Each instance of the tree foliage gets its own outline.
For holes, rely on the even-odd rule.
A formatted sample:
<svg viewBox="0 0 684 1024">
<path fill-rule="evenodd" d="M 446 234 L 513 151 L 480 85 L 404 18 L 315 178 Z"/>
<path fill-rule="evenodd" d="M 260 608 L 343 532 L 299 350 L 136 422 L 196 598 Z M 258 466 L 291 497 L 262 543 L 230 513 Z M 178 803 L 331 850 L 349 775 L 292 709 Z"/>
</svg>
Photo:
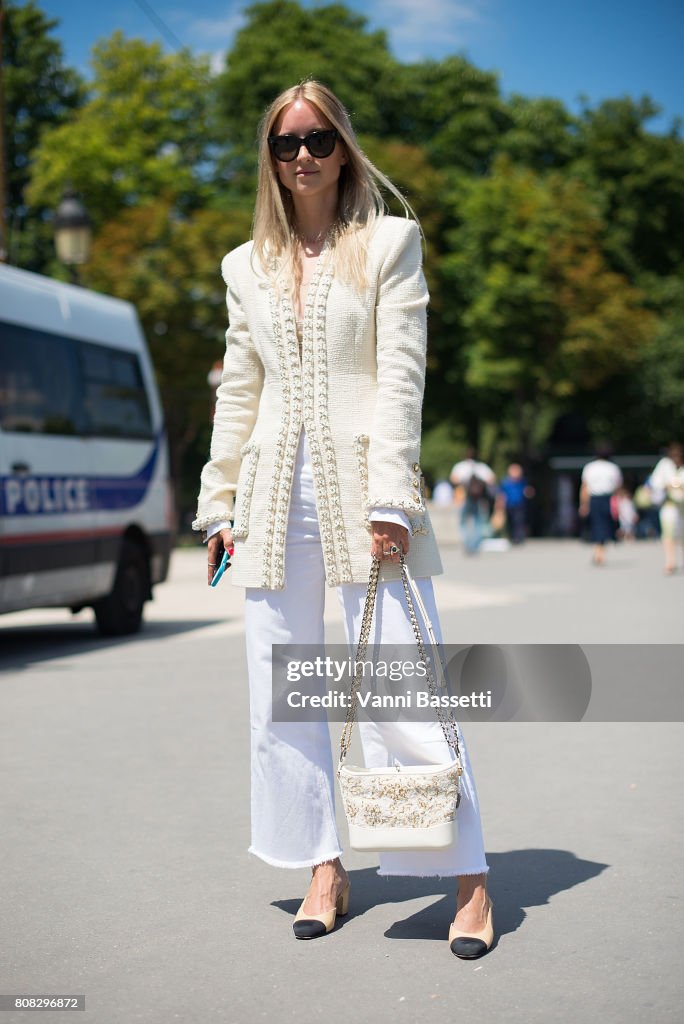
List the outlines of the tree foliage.
<svg viewBox="0 0 684 1024">
<path fill-rule="evenodd" d="M 5 124 L 9 260 L 37 270 L 46 259 L 53 242 L 44 227 L 45 208 L 41 203 L 29 204 L 26 191 L 31 171 L 31 163 L 41 136 L 45 130 L 65 124 L 83 102 L 84 88 L 80 77 L 75 71 L 64 66 L 61 43 L 52 35 L 58 23 L 46 17 L 33 1 L 24 4 L 6 3 L 3 42 L 3 80 Z"/>
<path fill-rule="evenodd" d="M 451 56 L 440 62 L 426 61 L 403 69 L 393 106 L 393 117 L 389 125 L 390 133 L 416 141 L 424 146 L 429 157 L 437 167 L 465 170 L 474 173 L 484 173 L 490 165 L 498 140 L 510 125 L 510 116 L 500 95 L 496 74 L 481 71 L 463 57 Z"/>
<path fill-rule="evenodd" d="M 71 121 L 44 133 L 34 152 L 34 163 L 29 195 L 33 203 L 57 204 L 66 180 L 82 193 L 97 227 L 116 215 L 120 210 L 145 204 L 161 194 L 174 194 L 177 208 L 183 212 L 208 202 L 204 178 L 204 162 L 209 159 L 212 142 L 209 105 L 210 77 L 208 61 L 184 51 L 170 55 L 164 54 L 160 45 L 126 39 L 118 32 L 95 46 L 92 59 L 93 77 L 88 101 Z"/>
<path fill-rule="evenodd" d="M 507 157 L 499 157 L 490 176 L 462 181 L 455 202 L 459 225 L 449 234 L 449 251 L 441 263 L 455 300 L 447 317 L 458 332 L 459 356 L 451 365 L 451 377 L 459 376 L 473 408 L 493 417 L 506 396 L 510 397 L 519 433 L 518 442 L 522 451 L 528 450 L 538 407 L 546 399 L 571 398 L 580 391 L 595 392 L 612 376 L 635 363 L 655 332 L 655 320 L 639 290 L 608 266 L 600 243 L 605 228 L 593 197 L 578 180 L 556 172 L 541 177 L 528 169 L 515 169 Z"/>
<path fill-rule="evenodd" d="M 497 152 L 509 156 L 517 165 L 541 172 L 570 165 L 577 156 L 576 120 L 559 100 L 544 98 L 529 99 L 514 93 L 507 103 L 509 119 L 508 127 L 497 143 Z"/>
<path fill-rule="evenodd" d="M 628 98 L 605 101 L 595 109 L 586 108 L 578 122 L 578 153 L 572 171 L 580 176 L 602 197 L 607 228 L 606 240 L 609 254 L 615 266 L 633 276 L 645 271 L 665 276 L 681 269 L 684 262 L 684 147 L 676 126 L 666 135 L 655 135 L 647 131 L 646 122 L 661 110 L 647 96 L 638 101 Z"/>
</svg>

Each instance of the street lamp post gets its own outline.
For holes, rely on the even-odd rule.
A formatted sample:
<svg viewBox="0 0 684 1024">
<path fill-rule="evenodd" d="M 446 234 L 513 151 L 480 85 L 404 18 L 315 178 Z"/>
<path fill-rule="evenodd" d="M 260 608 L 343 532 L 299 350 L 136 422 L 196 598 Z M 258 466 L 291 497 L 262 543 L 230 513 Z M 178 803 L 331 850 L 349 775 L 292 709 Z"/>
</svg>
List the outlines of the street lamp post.
<svg viewBox="0 0 684 1024">
<path fill-rule="evenodd" d="M 72 188 L 66 188 L 61 201 L 56 211 L 54 221 L 55 243 L 58 259 L 68 267 L 73 283 L 78 284 L 77 266 L 86 262 L 88 258 L 92 236 L 90 219 L 85 208 Z"/>
</svg>

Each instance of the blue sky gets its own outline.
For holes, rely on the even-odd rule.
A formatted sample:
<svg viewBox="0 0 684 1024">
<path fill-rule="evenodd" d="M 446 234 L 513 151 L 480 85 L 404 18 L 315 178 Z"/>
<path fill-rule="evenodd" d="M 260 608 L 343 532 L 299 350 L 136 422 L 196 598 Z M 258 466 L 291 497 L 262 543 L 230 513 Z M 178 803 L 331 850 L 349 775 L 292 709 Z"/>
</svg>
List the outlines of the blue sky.
<svg viewBox="0 0 684 1024">
<path fill-rule="evenodd" d="M 479 68 L 498 72 L 502 93 L 559 97 L 573 112 L 579 109 L 578 95 L 585 94 L 593 105 L 601 100 L 627 94 L 636 98 L 648 93 L 663 109 L 663 114 L 649 123 L 651 131 L 667 131 L 675 115 L 684 118 L 684 0 L 537 0 L 346 0 L 347 4 L 365 14 L 373 28 L 386 28 L 393 53 L 406 63 L 428 57 L 439 59 L 451 53 L 463 53 Z M 40 8 L 61 22 L 56 33 L 62 42 L 68 62 L 87 72 L 88 53 L 93 42 L 119 28 L 126 34 L 165 41 L 135 0 L 109 0 L 105 4 L 86 0 L 36 0 Z M 242 22 L 246 4 L 237 0 L 194 0 L 188 5 L 175 0 L 146 0 L 180 41 L 198 52 L 210 53 L 217 68 Z"/>
</svg>

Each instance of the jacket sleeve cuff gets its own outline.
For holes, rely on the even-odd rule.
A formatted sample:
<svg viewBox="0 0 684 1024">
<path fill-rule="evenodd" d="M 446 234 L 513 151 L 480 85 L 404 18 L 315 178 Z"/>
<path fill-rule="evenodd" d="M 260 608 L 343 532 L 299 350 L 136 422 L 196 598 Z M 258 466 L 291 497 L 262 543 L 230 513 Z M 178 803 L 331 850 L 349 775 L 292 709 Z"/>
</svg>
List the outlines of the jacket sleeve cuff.
<svg viewBox="0 0 684 1024">
<path fill-rule="evenodd" d="M 231 521 L 226 514 L 229 510 L 224 507 L 221 511 L 212 512 L 208 512 L 204 514 L 198 514 L 196 519 L 192 523 L 190 528 L 194 531 L 208 531 L 209 527 L 215 524 L 221 524 L 220 528 L 225 528 L 225 525 L 231 526 Z"/>
</svg>

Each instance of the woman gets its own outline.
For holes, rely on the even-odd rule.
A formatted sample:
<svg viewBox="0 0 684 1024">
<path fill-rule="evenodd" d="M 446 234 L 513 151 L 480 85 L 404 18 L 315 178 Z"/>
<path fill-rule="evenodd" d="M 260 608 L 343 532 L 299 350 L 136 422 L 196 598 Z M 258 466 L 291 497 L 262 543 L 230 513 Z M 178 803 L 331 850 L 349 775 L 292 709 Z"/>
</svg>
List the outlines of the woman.
<svg viewBox="0 0 684 1024">
<path fill-rule="evenodd" d="M 668 576 L 674 574 L 677 568 L 677 545 L 684 543 L 684 448 L 680 443 L 672 442 L 668 448 L 667 454 L 661 458 L 652 473 L 649 482 L 652 491 L 663 498 L 659 514 L 664 555 L 665 559 L 664 572 Z"/>
<path fill-rule="evenodd" d="M 391 183 L 372 166 L 358 146 L 346 110 L 327 87 L 310 80 L 282 93 L 266 112 L 260 129 L 259 182 L 252 240 L 227 255 L 222 262 L 229 315 L 224 373 L 218 392 L 210 458 L 204 469 L 195 529 L 207 529 L 209 578 L 224 549 L 235 545 L 234 583 L 246 586 L 245 624 L 249 675 L 252 749 L 252 853 L 276 867 L 312 867 L 311 885 L 293 925 L 296 938 L 312 938 L 332 930 L 336 913 L 345 913 L 350 890 L 334 816 L 333 767 L 327 723 L 271 721 L 271 648 L 273 643 L 323 644 L 324 584 L 337 588 L 351 645 L 358 637 L 372 554 L 382 561 L 372 642 L 414 643 L 400 579 L 399 554 L 405 553 L 435 626 L 437 618 L 430 577 L 442 569 L 420 488 L 420 422 L 425 366 L 427 293 L 421 266 L 420 232 L 414 220 L 385 216 L 377 180 L 401 198 Z M 381 854 L 379 874 L 459 876 L 457 914 L 450 930 L 450 946 L 457 956 L 478 957 L 491 946 L 493 936 L 478 806 L 466 751 L 459 818 L 460 842 L 445 852 Z M 366 765 L 435 763 L 452 757 L 437 722 L 431 723 L 361 723 Z"/>
<path fill-rule="evenodd" d="M 478 460 L 475 446 L 468 446 L 465 458 L 454 465 L 450 475 L 450 481 L 457 488 L 463 488 L 463 497 L 460 514 L 460 526 L 465 554 L 474 555 L 479 551 L 485 536 L 486 528 L 489 517 L 489 496 L 496 484 L 496 477 L 492 469 L 485 463 Z"/>
<path fill-rule="evenodd" d="M 612 452 L 608 443 L 599 443 L 596 448 L 596 457 L 584 466 L 581 476 L 579 511 L 580 518 L 589 518 L 591 541 L 593 545 L 592 562 L 595 566 L 603 566 L 605 562 L 605 543 L 615 539 L 616 525 L 611 513 L 611 498 L 622 485 L 623 480 L 621 471 L 611 458 Z"/>
</svg>

